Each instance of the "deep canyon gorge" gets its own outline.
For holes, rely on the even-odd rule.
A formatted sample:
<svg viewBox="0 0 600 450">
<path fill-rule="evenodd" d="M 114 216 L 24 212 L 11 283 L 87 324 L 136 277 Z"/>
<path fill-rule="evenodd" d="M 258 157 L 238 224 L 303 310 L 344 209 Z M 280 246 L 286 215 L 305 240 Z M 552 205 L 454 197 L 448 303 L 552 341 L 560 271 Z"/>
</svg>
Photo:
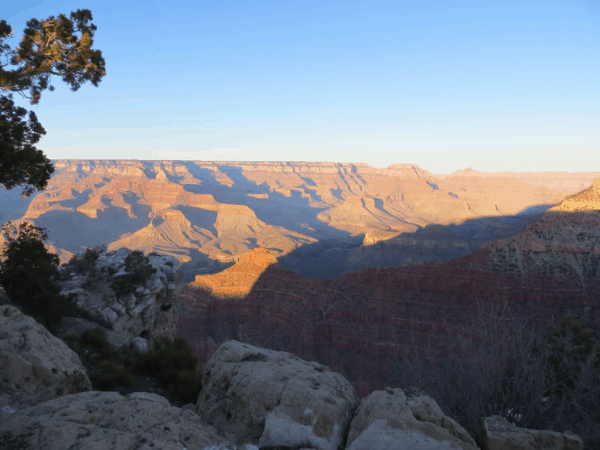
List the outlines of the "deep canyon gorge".
<svg viewBox="0 0 600 450">
<path fill-rule="evenodd" d="M 185 282 L 177 333 L 189 339 L 203 364 L 223 340 L 236 339 L 322 362 L 348 377 L 363 395 L 389 384 L 394 378 L 392 360 L 409 340 L 432 339 L 443 322 L 459 328 L 481 302 L 508 302 L 515 314 L 544 322 L 568 311 L 586 315 L 597 327 L 600 323 L 597 293 L 599 276 L 598 183 L 593 184 L 599 173 L 485 173 L 470 169 L 438 176 L 411 164 L 396 164 L 384 169 L 348 163 L 59 160 L 47 190 L 26 200 L 4 190 L 1 220 L 28 220 L 49 230 L 51 246 L 64 262 L 87 247 L 106 245 L 109 251 L 123 247 L 168 255 L 182 262 Z"/>
</svg>

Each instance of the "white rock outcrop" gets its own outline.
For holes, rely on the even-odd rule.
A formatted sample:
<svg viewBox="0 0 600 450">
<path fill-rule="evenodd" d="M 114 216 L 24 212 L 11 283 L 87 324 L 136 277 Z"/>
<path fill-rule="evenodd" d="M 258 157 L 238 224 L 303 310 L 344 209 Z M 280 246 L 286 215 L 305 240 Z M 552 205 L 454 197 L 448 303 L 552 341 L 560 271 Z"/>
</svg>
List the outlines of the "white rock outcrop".
<svg viewBox="0 0 600 450">
<path fill-rule="evenodd" d="M 288 353 L 268 350 L 234 341 L 230 341 L 221 345 L 204 368 L 204 383 L 197 405 L 198 414 L 208 423 L 214 426 L 221 435 L 229 437 L 233 442 L 257 445 L 261 448 L 312 448 L 316 450 L 337 450 L 344 441 L 353 413 L 359 402 L 357 393 L 348 381 L 325 366 L 314 362 L 306 362 Z"/>
<path fill-rule="evenodd" d="M 127 332 L 131 340 L 145 333 L 154 336 L 163 336 L 174 337 L 179 309 L 177 299 L 185 285 L 182 273 L 182 264 L 168 256 L 152 254 L 148 256 L 149 262 L 157 271 L 150 276 L 147 282 L 136 287 L 134 292 L 118 295 L 111 287 L 114 281 L 127 274 L 125 270 L 125 260 L 132 251 L 125 248 L 107 253 L 104 245 L 94 248 L 100 255 L 96 262 L 96 276 L 91 279 L 89 275 L 76 275 L 72 273 L 70 279 L 59 282 L 63 294 L 75 293 L 77 305 L 83 312 L 86 319 L 115 332 Z M 71 271 L 70 267 L 66 265 L 59 268 L 64 272 Z M 136 345 L 127 341 L 126 345 Z"/>
<path fill-rule="evenodd" d="M 76 353 L 71 350 L 64 342 L 54 336 L 32 318 L 25 315 L 14 306 L 4 305 L 0 307 L 0 408 L 6 412 L 37 404 L 64 395 L 90 390 L 92 386 L 85 369 Z"/>
<path fill-rule="evenodd" d="M 233 450 L 237 448 L 218 435 L 214 429 L 202 422 L 200 418 L 191 411 L 171 406 L 165 398 L 149 393 L 134 393 L 126 396 L 113 392 L 87 392 L 62 397 L 18 412 L 3 419 L 0 423 L 0 448 L 5 449 L 34 450 L 40 449 L 49 450 L 80 449 L 93 450 L 127 450 L 131 449 L 146 450 L 154 449 L 169 450 Z"/>
<path fill-rule="evenodd" d="M 504 418 L 499 416 L 493 416 L 485 419 L 479 433 L 479 439 L 482 446 L 482 450 L 535 450 L 539 449 L 548 450 L 583 450 L 584 444 L 579 436 L 570 432 L 561 433 L 552 431 L 542 430 L 535 430 L 520 428 L 512 424 Z"/>
<path fill-rule="evenodd" d="M 347 445 L 347 450 L 392 450 L 404 448 L 415 450 L 476 450 L 477 448 L 472 438 L 457 422 L 443 414 L 436 402 L 425 394 L 415 389 L 409 389 L 406 393 L 399 389 L 386 388 L 382 391 L 375 391 L 367 397 L 362 400 L 352 421 L 348 436 Z"/>
</svg>

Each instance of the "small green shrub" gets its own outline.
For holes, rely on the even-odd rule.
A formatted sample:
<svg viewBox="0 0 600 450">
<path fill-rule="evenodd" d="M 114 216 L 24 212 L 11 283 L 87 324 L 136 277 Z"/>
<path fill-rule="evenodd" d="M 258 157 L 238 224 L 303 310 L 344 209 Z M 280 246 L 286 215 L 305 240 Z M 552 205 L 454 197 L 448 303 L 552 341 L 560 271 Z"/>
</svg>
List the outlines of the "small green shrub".
<svg viewBox="0 0 600 450">
<path fill-rule="evenodd" d="M 154 340 L 154 349 L 137 357 L 134 363 L 134 369 L 138 374 L 152 377 L 158 380 L 162 389 L 176 402 L 182 404 L 196 402 L 202 385 L 201 373 L 198 369 L 198 358 L 193 355 L 191 345 L 183 338 L 177 337 L 172 340 L 162 338 Z"/>
<path fill-rule="evenodd" d="M 134 251 L 128 255 L 125 261 L 125 270 L 129 274 L 119 277 L 112 285 L 113 290 L 120 294 L 126 294 L 135 291 L 136 287 L 147 282 L 149 278 L 152 274 L 156 273 L 156 269 L 149 263 L 149 258 L 139 251 Z"/>
<path fill-rule="evenodd" d="M 191 345 L 184 339 L 178 336 L 174 339 L 162 338 L 155 340 L 153 349 L 145 353 L 134 350 L 117 351 L 110 345 L 101 329 L 97 328 L 87 330 L 78 336 L 66 336 L 65 341 L 79 356 L 88 369 L 88 375 L 95 390 L 115 390 L 123 393 L 135 390 L 145 390 L 158 391 L 177 404 L 196 403 L 201 389 L 201 372 L 198 368 L 198 360 L 192 353 Z"/>
<path fill-rule="evenodd" d="M 123 356 L 109 344 L 103 332 L 98 328 L 85 330 L 80 336 L 70 336 L 65 339 L 67 343 L 80 357 L 83 363 L 89 368 L 88 375 L 94 389 L 101 390 L 115 390 L 120 387 L 129 388 L 136 386 L 136 382 L 125 362 Z"/>
<path fill-rule="evenodd" d="M 88 248 L 83 254 L 79 254 L 75 255 L 71 258 L 67 264 L 78 274 L 83 274 L 93 272 L 95 273 L 96 261 L 99 257 L 99 253 L 93 250 Z"/>
<path fill-rule="evenodd" d="M 44 245 L 48 237 L 46 229 L 39 227 L 25 221 L 17 226 L 8 221 L 1 229 L 7 241 L 2 252 L 3 260 L 0 265 L 0 284 L 9 298 L 14 302 L 23 307 L 24 312 L 32 316 L 39 322 L 51 330 L 60 324 L 63 314 L 74 307 L 74 295 L 66 296 L 60 294 L 61 289 L 57 282 L 60 278 L 60 273 L 58 269 L 59 259 L 57 255 L 49 252 Z"/>
<path fill-rule="evenodd" d="M 108 342 L 104 334 L 100 328 L 94 328 L 92 329 L 87 329 L 78 337 L 77 342 L 80 347 L 91 349 L 97 354 L 108 357 L 113 357 L 117 353 Z"/>
</svg>

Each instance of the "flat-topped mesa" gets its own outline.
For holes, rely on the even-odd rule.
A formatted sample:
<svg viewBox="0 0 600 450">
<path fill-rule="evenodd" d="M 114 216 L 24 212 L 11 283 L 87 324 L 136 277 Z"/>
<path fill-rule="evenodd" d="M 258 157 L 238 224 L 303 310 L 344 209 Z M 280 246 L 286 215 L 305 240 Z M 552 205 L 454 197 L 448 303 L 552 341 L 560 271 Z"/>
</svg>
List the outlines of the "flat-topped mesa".
<svg viewBox="0 0 600 450">
<path fill-rule="evenodd" d="M 229 167 L 238 168 L 246 172 L 254 172 L 259 171 L 264 172 L 287 173 L 335 173 L 339 171 L 345 171 L 356 172 L 359 170 L 378 170 L 365 163 L 345 163 L 323 162 L 287 161 L 259 161 L 255 162 L 233 161 L 196 161 L 195 164 L 203 168 L 216 168 Z"/>
<path fill-rule="evenodd" d="M 392 164 L 386 169 L 381 169 L 381 171 L 387 175 L 394 176 L 398 176 L 404 178 L 422 178 L 432 174 L 430 172 L 420 169 L 418 165 L 410 164 Z"/>
<path fill-rule="evenodd" d="M 169 160 L 88 160 L 63 159 L 53 160 L 56 170 L 74 172 L 81 171 L 87 173 L 99 173 L 105 171 L 114 174 L 141 176 L 150 172 L 159 172 L 161 166 L 170 171 L 184 171 L 181 164 L 188 163 L 204 169 L 215 170 L 224 167 L 238 168 L 244 171 L 290 172 L 305 173 L 328 173 L 340 171 L 375 173 L 383 173 L 391 175 L 400 175 L 404 173 L 408 174 L 412 177 L 416 175 L 419 176 L 427 172 L 412 164 L 393 164 L 384 170 L 373 167 L 366 163 L 348 163 L 301 161 L 187 161 Z"/>
<path fill-rule="evenodd" d="M 65 160 L 54 160 L 52 161 L 57 171 L 72 172 L 83 172 L 87 174 L 93 173 L 98 174 L 104 173 L 116 175 L 137 176 L 141 176 L 145 175 L 145 166 L 143 161 L 133 160 L 74 160 L 69 159 Z"/>
</svg>

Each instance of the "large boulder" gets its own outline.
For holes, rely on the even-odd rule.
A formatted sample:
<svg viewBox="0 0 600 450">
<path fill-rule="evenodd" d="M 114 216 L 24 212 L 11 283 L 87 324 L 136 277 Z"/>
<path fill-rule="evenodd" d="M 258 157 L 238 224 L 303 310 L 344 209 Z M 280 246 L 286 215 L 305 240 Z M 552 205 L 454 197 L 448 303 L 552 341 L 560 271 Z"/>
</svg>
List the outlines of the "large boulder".
<svg viewBox="0 0 600 450">
<path fill-rule="evenodd" d="M 228 436 L 231 440 L 266 447 L 299 448 L 306 447 L 318 450 L 336 450 L 342 445 L 354 411 L 359 401 L 357 394 L 349 382 L 323 365 L 313 362 L 306 362 L 288 353 L 268 350 L 230 340 L 219 347 L 205 367 L 203 387 L 197 405 L 197 411 L 201 417 L 216 428 L 221 435 Z"/>
<path fill-rule="evenodd" d="M 583 450 L 583 442 L 581 438 L 575 434 L 570 432 L 561 433 L 552 431 L 526 429 L 517 427 L 504 418 L 499 416 L 493 416 L 485 419 L 479 433 L 479 440 L 483 450 L 535 450 L 539 449 L 548 450 Z"/>
<path fill-rule="evenodd" d="M 25 315 L 15 307 L 3 304 L 0 308 L 0 407 L 6 411 L 37 404 L 64 395 L 90 390 L 92 386 L 85 369 L 76 353 L 71 350 L 64 342 L 54 336 L 32 318 Z"/>
<path fill-rule="evenodd" d="M 169 450 L 210 450 L 236 449 L 219 435 L 213 428 L 205 424 L 194 412 L 171 406 L 167 400 L 155 394 L 147 393 L 134 393 L 125 397 L 115 392 L 87 392 L 63 397 L 17 412 L 0 422 L 0 448 L 7 449 L 32 450 L 38 449 L 53 450 L 61 450 L 73 448 L 91 450 L 127 450 L 131 449 L 146 450 L 154 449 Z"/>
<path fill-rule="evenodd" d="M 367 397 L 362 400 L 352 422 L 348 437 L 348 450 L 393 450 L 401 448 L 409 448 L 413 450 L 477 450 L 475 443 L 468 433 L 454 420 L 444 415 L 435 401 L 422 392 L 415 389 L 410 389 L 404 392 L 400 389 L 387 388 L 382 391 L 375 391 Z"/>
</svg>

